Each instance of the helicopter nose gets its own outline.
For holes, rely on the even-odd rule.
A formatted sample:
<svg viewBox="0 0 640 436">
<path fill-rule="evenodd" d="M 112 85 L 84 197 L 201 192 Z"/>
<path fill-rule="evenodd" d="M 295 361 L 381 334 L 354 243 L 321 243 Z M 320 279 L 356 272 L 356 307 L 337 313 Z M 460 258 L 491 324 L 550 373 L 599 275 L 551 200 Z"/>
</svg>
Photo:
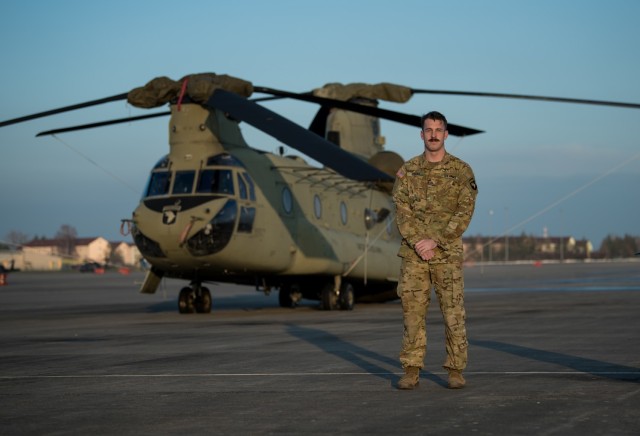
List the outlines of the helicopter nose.
<svg viewBox="0 0 640 436">
<path fill-rule="evenodd" d="M 238 212 L 237 201 L 230 199 L 225 204 L 211 220 L 192 236 L 185 235 L 185 241 L 187 250 L 194 256 L 204 256 L 214 254 L 225 248 L 228 244 L 232 237 Z"/>
</svg>

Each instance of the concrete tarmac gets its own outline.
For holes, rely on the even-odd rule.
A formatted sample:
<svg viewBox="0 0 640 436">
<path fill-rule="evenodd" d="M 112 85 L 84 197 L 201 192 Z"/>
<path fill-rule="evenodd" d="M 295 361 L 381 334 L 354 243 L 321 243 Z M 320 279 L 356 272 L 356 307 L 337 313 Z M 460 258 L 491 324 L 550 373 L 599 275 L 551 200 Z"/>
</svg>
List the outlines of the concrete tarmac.
<svg viewBox="0 0 640 436">
<path fill-rule="evenodd" d="M 434 294 L 428 317 L 428 351 L 418 390 L 400 391 L 394 387 L 402 372 L 397 358 L 402 334 L 401 308 L 398 302 L 356 305 L 355 311 L 320 311 L 316 302 L 306 300 L 296 309 L 279 308 L 276 294 L 265 296 L 250 288 L 223 284 L 210 286 L 214 308 L 211 314 L 180 315 L 177 311 L 177 293 L 184 282 L 167 280 L 156 295 L 143 295 L 136 292 L 143 274 L 31 273 L 10 273 L 7 286 L 0 287 L 0 435 L 101 435 L 182 434 L 249 435 L 287 434 L 386 435 L 464 434 L 501 435 L 636 435 L 640 429 L 640 262 L 525 265 L 476 265 L 465 268 L 467 324 L 470 346 L 466 389 L 447 390 L 445 372 L 441 367 L 445 357 L 443 325 Z"/>
</svg>

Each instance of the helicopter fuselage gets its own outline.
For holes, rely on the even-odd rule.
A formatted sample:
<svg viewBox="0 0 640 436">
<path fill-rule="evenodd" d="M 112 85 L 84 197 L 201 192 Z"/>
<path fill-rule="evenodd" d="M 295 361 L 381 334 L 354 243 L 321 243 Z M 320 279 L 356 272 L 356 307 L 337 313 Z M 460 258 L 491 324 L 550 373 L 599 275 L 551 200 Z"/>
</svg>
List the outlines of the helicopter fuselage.
<svg viewBox="0 0 640 436">
<path fill-rule="evenodd" d="M 287 157 L 251 149 L 243 139 L 237 123 L 218 110 L 210 111 L 197 104 L 184 104 L 179 109 L 174 104 L 170 124 L 170 152 L 153 169 L 142 199 L 132 216 L 134 241 L 156 275 L 187 279 L 193 282 L 214 281 L 257 284 L 266 288 L 297 285 L 306 298 L 317 297 L 327 282 L 350 281 L 359 295 L 395 287 L 399 270 L 399 259 L 396 255 L 400 240 L 393 218 L 393 206 L 389 193 L 372 184 L 350 180 L 328 169 L 313 167 L 297 157 Z"/>
</svg>

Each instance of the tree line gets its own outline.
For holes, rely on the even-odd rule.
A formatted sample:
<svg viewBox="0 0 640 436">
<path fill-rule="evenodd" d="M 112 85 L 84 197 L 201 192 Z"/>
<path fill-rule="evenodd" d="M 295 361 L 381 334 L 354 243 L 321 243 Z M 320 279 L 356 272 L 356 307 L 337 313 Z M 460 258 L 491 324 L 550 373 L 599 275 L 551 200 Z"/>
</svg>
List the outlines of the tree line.
<svg viewBox="0 0 640 436">
<path fill-rule="evenodd" d="M 630 257 L 635 255 L 640 252 L 640 237 L 636 236 L 626 235 L 624 237 L 620 237 L 609 235 L 602 242 L 597 254 L 603 258 L 613 258 Z"/>
<path fill-rule="evenodd" d="M 632 257 L 640 252 L 640 236 L 635 236 L 626 234 L 623 236 L 609 235 L 603 239 L 598 250 L 593 251 L 590 256 L 592 258 L 607 259 Z M 509 247 L 509 256 L 510 260 L 520 260 L 535 259 L 540 256 L 540 253 L 536 253 L 534 240 L 539 238 L 533 236 L 524 234 L 518 237 L 514 237 L 510 238 Z M 71 255 L 75 249 L 75 242 L 78 237 L 76 229 L 72 226 L 66 224 L 61 226 L 52 239 L 59 241 L 59 248 L 61 253 Z M 20 231 L 12 230 L 5 236 L 4 243 L 0 241 L 0 249 L 9 249 L 12 247 L 23 245 L 34 240 L 41 240 L 50 239 L 43 236 L 36 236 L 32 238 Z M 499 256 L 499 252 L 494 255 Z M 494 260 L 498 260 L 498 256 Z"/>
</svg>

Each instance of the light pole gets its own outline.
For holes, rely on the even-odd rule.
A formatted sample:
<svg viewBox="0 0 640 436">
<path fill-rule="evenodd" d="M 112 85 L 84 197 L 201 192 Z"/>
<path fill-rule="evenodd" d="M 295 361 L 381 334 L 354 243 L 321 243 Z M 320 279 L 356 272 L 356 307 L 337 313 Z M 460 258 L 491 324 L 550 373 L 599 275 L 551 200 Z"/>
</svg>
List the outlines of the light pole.
<svg viewBox="0 0 640 436">
<path fill-rule="evenodd" d="M 508 262 L 509 258 L 509 241 L 508 236 L 509 228 L 508 207 L 505 207 L 505 220 L 506 224 L 505 235 L 505 262 Z"/>
<path fill-rule="evenodd" d="M 490 218 L 490 232 L 489 239 L 490 237 L 489 244 L 489 262 L 493 261 L 492 260 L 492 252 L 493 232 L 493 218 L 494 212 L 492 208 L 489 212 Z"/>
<path fill-rule="evenodd" d="M 561 207 L 559 211 L 560 213 L 560 262 L 562 263 L 564 260 L 564 243 L 563 228 L 563 224 L 562 215 L 563 211 Z"/>
</svg>

